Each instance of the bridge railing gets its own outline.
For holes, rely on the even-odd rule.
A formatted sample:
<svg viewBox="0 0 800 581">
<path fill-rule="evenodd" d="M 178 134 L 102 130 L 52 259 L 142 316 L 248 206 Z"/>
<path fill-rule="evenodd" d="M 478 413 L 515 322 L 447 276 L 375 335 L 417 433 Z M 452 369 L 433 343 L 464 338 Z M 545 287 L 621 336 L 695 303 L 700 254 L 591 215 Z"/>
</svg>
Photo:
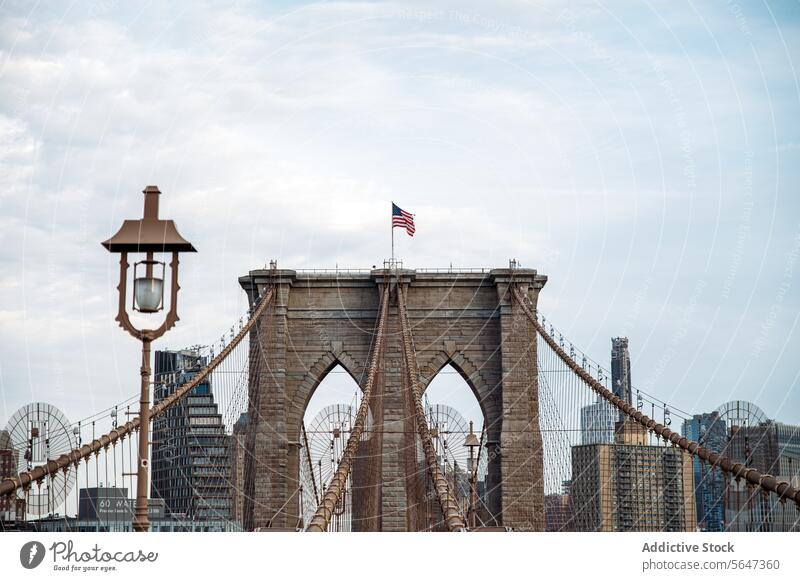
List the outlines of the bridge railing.
<svg viewBox="0 0 800 581">
<path fill-rule="evenodd" d="M 435 274 L 447 274 L 451 273 L 460 274 L 488 274 L 494 269 L 490 268 L 480 268 L 443 266 L 445 267 L 437 267 L 415 268 L 413 270 L 418 273 Z M 370 275 L 378 266 L 373 269 L 345 268 L 323 269 L 294 269 L 294 272 L 301 274 L 327 274 L 358 275 Z M 402 269 L 402 262 L 397 261 L 398 266 Z"/>
</svg>

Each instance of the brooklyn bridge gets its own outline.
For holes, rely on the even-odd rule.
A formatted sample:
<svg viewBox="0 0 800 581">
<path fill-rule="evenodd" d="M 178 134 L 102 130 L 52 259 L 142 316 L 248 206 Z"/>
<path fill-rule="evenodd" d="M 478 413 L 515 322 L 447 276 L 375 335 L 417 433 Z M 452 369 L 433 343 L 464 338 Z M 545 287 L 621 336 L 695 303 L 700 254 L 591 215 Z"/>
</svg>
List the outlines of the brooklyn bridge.
<svg viewBox="0 0 800 581">
<path fill-rule="evenodd" d="M 150 381 L 150 343 L 176 323 L 178 253 L 195 249 L 178 235 L 171 221 L 159 220 L 156 191 L 146 191 L 145 218 L 126 222 L 126 226 L 104 245 L 120 254 L 120 310 L 117 322 L 143 343 L 142 393 L 74 424 L 38 423 L 32 407 L 20 418 L 25 431 L 25 460 L 0 484 L 0 494 L 7 503 L 37 508 L 36 515 L 83 514 L 86 502 L 95 502 L 77 489 L 138 489 L 134 507 L 126 498 L 106 497 L 106 504 L 120 504 L 112 519 L 131 522 L 136 530 L 150 530 L 156 498 L 151 498 L 149 482 L 175 475 L 154 473 L 151 467 L 175 431 L 175 421 L 188 406 L 210 405 L 225 420 L 227 441 L 233 443 L 234 469 L 209 461 L 218 452 L 202 441 L 216 433 L 208 426 L 195 429 L 200 455 L 188 459 L 203 469 L 208 481 L 233 490 L 233 516 L 243 530 L 304 530 L 309 531 L 544 531 L 544 530 L 696 530 L 697 515 L 693 489 L 698 479 L 718 483 L 742 530 L 796 530 L 800 518 L 800 491 L 788 481 L 738 459 L 731 449 L 715 450 L 670 428 L 673 418 L 689 418 L 675 406 L 639 389 L 621 398 L 609 384 L 609 370 L 589 358 L 551 323 L 537 307 L 548 277 L 513 261 L 500 269 L 406 269 L 397 261 L 388 261 L 380 269 L 305 271 L 279 268 L 276 262 L 238 278 L 249 308 L 221 337 L 198 349 L 191 372 Z M 162 326 L 154 330 L 136 330 L 125 312 L 128 253 L 145 252 L 134 292 L 140 312 L 155 313 L 163 308 L 165 280 L 152 274 L 165 266 L 153 258 L 159 252 L 171 253 L 171 305 Z M 426 388 L 445 369 L 452 369 L 468 384 L 481 415 L 473 429 L 445 407 L 427 402 Z M 306 426 L 307 406 L 323 380 L 336 368 L 350 375 L 359 388 L 354 405 L 338 408 L 316 427 Z M 597 432 L 612 431 L 590 443 L 582 437 L 581 411 L 589 405 L 605 411 L 611 427 L 597 420 Z M 547 505 L 565 497 L 564 519 L 549 523 Z M 321 454 L 310 443 L 324 431 L 325 474 Z M 151 246 L 142 243 L 152 225 L 160 239 Z M 204 499 L 208 509 L 214 509 L 213 498 Z M 80 531 L 80 517 L 69 521 Z M 133 239 L 125 239 L 129 222 Z"/>
</svg>

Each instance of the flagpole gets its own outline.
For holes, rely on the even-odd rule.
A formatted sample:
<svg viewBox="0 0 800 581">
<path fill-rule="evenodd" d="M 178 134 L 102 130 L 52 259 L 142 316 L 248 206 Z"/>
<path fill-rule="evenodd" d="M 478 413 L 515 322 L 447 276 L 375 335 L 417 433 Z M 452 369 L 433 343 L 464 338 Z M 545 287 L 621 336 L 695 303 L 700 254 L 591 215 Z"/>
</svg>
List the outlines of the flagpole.
<svg viewBox="0 0 800 581">
<path fill-rule="evenodd" d="M 390 213 L 390 217 L 391 225 L 390 223 L 391 233 L 391 261 L 392 269 L 394 266 L 394 237 L 393 232 L 394 234 L 393 213 L 393 205 L 392 208 L 392 212 Z"/>
</svg>

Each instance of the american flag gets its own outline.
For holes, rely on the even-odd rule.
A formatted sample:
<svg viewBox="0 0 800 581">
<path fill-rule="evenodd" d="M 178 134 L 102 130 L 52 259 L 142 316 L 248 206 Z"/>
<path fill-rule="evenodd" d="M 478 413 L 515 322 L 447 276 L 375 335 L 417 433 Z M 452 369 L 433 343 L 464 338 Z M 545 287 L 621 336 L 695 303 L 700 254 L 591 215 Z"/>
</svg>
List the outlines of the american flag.
<svg viewBox="0 0 800 581">
<path fill-rule="evenodd" d="M 409 236 L 413 236 L 415 232 L 414 219 L 412 214 L 403 210 L 392 202 L 392 227 L 404 227 Z"/>
</svg>

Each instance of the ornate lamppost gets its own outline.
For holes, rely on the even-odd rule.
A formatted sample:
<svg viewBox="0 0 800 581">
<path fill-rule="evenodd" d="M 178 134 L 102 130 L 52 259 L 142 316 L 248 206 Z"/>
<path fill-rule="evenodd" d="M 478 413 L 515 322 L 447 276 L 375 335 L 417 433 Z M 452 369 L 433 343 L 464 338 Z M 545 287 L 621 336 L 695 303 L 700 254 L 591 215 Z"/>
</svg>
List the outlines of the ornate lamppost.
<svg viewBox="0 0 800 581">
<path fill-rule="evenodd" d="M 158 209 L 160 192 L 157 186 L 147 186 L 143 191 L 145 197 L 143 218 L 139 220 L 125 220 L 121 228 L 114 236 L 101 244 L 110 252 L 120 254 L 119 306 L 116 320 L 123 329 L 142 342 L 141 386 L 139 420 L 139 440 L 136 501 L 133 527 L 135 531 L 144 532 L 149 531 L 148 498 L 149 474 L 150 381 L 151 343 L 175 325 L 179 318 L 177 314 L 178 272 L 178 253 L 183 252 L 196 252 L 192 244 L 180 236 L 173 220 L 159 220 Z M 144 258 L 134 263 L 130 309 L 141 313 L 152 314 L 164 310 L 165 262 L 156 260 L 156 254 L 171 254 L 170 271 L 171 278 L 169 308 L 163 323 L 155 329 L 138 329 L 133 326 L 127 311 L 127 301 L 128 253 L 144 254 Z"/>
</svg>

